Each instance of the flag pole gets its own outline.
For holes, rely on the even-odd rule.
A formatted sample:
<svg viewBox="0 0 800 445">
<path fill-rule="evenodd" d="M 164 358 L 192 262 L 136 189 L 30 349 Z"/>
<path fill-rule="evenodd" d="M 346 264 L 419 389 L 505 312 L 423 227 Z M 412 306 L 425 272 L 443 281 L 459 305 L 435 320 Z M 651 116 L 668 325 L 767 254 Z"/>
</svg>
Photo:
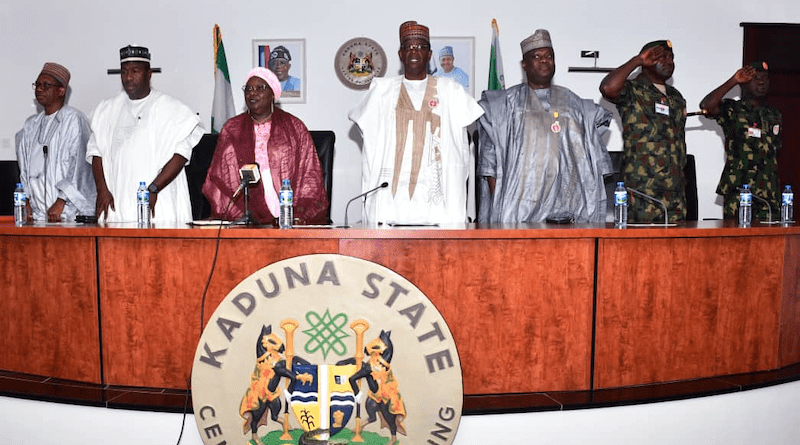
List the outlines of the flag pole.
<svg viewBox="0 0 800 445">
<path fill-rule="evenodd" d="M 495 18 L 493 18 L 491 23 L 492 31 L 492 38 L 490 54 L 489 69 L 489 75 L 487 89 L 490 90 L 497 90 L 505 88 L 502 60 L 499 42 L 499 27 Z"/>
</svg>

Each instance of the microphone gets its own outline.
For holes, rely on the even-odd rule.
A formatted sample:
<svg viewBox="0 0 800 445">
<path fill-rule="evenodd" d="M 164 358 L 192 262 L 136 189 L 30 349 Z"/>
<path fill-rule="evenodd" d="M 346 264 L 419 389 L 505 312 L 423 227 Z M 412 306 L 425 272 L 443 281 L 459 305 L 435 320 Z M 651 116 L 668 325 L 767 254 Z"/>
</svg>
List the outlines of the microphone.
<svg viewBox="0 0 800 445">
<path fill-rule="evenodd" d="M 49 150 L 47 145 L 43 145 L 42 149 L 44 157 L 44 190 L 43 203 L 45 214 L 45 219 L 48 220 L 48 214 L 49 208 L 47 204 L 47 176 L 48 152 Z"/>
<path fill-rule="evenodd" d="M 365 192 L 360 194 L 348 201 L 346 206 L 345 213 L 344 227 L 349 229 L 348 220 L 348 213 L 349 205 L 354 201 L 360 198 L 365 197 L 370 194 L 380 189 L 388 187 L 388 182 L 383 182 L 378 186 Z"/>
<path fill-rule="evenodd" d="M 687 117 L 699 115 L 703 115 L 704 116 L 708 114 L 707 110 L 703 109 L 698 111 L 688 112 L 686 115 Z"/>
<path fill-rule="evenodd" d="M 231 199 L 235 199 L 245 188 L 260 181 L 260 169 L 259 164 L 255 163 L 253 164 L 247 164 L 243 166 L 239 169 L 240 182 L 239 186 L 234 193 Z"/>
<path fill-rule="evenodd" d="M 626 187 L 626 189 L 649 200 L 656 202 L 662 206 L 664 213 L 665 221 L 664 225 L 669 225 L 668 220 L 668 216 L 667 209 L 664 203 L 660 200 L 656 199 L 656 198 L 639 191 L 630 187 Z"/>
<path fill-rule="evenodd" d="M 767 204 L 768 210 L 768 224 L 772 224 L 772 219 L 771 206 L 769 202 L 765 199 L 756 195 L 755 193 L 752 193 L 752 196 L 763 202 Z"/>
</svg>

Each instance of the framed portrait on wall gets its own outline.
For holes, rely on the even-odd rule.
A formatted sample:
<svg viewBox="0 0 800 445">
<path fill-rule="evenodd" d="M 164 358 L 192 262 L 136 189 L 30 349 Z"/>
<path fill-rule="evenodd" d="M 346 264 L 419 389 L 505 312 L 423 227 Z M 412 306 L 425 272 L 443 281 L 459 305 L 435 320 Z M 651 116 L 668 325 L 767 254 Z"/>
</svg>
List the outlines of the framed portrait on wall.
<svg viewBox="0 0 800 445">
<path fill-rule="evenodd" d="M 262 40 L 253 40 L 253 62 L 254 66 L 266 67 L 275 73 L 281 83 L 282 93 L 278 103 L 306 103 L 306 66 L 305 39 L 276 39 Z"/>
<path fill-rule="evenodd" d="M 431 47 L 432 55 L 429 70 L 433 76 L 450 77 L 460 83 L 470 95 L 474 96 L 475 92 L 474 81 L 474 37 L 431 37 Z"/>
</svg>

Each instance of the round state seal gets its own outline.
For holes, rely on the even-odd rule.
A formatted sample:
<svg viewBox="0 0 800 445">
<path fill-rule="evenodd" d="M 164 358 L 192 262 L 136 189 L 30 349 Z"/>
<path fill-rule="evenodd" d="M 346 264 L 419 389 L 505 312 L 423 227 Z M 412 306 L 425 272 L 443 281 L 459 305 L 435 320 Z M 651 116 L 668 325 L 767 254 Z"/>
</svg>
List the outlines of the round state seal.
<svg viewBox="0 0 800 445">
<path fill-rule="evenodd" d="M 194 358 L 192 374 L 192 398 L 199 432 L 205 444 L 234 443 L 265 444 L 305 443 L 412 444 L 423 443 L 452 444 L 460 421 L 463 397 L 462 374 L 457 350 L 448 326 L 434 305 L 417 287 L 393 271 L 365 260 L 334 254 L 305 255 L 281 261 L 261 269 L 238 284 L 218 306 L 204 329 Z"/>
<path fill-rule="evenodd" d="M 367 89 L 373 77 L 381 77 L 386 73 L 387 60 L 385 52 L 377 42 L 368 38 L 354 38 L 343 44 L 337 51 L 334 62 L 334 68 L 339 79 L 345 86 L 358 90 Z"/>
</svg>

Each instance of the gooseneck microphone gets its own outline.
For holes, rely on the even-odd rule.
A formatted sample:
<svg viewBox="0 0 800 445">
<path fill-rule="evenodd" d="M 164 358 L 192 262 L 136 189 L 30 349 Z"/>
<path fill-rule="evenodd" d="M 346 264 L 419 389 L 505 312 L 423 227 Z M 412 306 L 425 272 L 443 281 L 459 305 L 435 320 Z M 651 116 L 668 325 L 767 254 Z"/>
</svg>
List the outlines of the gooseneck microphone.
<svg viewBox="0 0 800 445">
<path fill-rule="evenodd" d="M 646 194 L 630 187 L 626 187 L 626 189 L 651 201 L 656 202 L 663 208 L 665 221 L 664 224 L 669 226 L 667 208 L 665 204 L 660 200 L 652 196 Z"/>
<path fill-rule="evenodd" d="M 772 224 L 772 215 L 771 206 L 768 200 L 758 196 L 753 192 L 752 195 L 755 198 L 767 204 L 768 210 L 768 224 Z"/>
<path fill-rule="evenodd" d="M 45 214 L 45 219 L 48 220 L 49 216 L 48 214 L 49 208 L 47 205 L 47 181 L 48 159 L 48 154 L 49 150 L 47 145 L 43 145 L 42 149 L 44 157 L 44 190 L 43 203 Z"/>
<path fill-rule="evenodd" d="M 348 220 L 348 215 L 349 205 L 354 201 L 360 198 L 366 197 L 368 195 L 380 189 L 388 187 L 388 182 L 383 182 L 378 186 L 365 192 L 360 194 L 349 200 L 346 206 L 345 211 L 344 227 L 349 229 Z"/>
</svg>

